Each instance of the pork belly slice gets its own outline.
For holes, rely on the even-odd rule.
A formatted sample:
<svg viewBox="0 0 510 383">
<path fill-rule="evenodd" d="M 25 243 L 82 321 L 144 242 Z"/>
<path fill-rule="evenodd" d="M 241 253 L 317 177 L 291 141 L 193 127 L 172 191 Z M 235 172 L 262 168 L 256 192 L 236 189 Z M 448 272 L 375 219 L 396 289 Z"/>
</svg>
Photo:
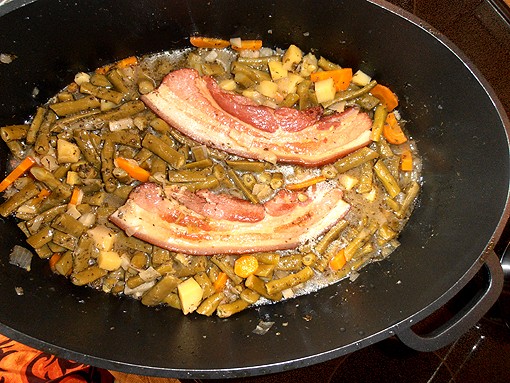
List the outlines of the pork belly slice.
<svg viewBox="0 0 510 383">
<path fill-rule="evenodd" d="M 205 190 L 195 193 L 175 185 L 163 187 L 153 183 L 142 184 L 132 191 L 126 203 L 110 216 L 110 220 L 127 233 L 150 243 L 169 250 L 194 255 L 239 254 L 266 251 L 293 249 L 306 242 L 317 238 L 342 218 L 348 212 L 350 205 L 343 200 L 341 191 L 325 182 L 312 187 L 301 193 L 307 196 L 306 202 L 299 202 L 298 192 L 282 190 L 271 200 L 263 204 L 255 204 L 224 194 L 216 194 Z"/>
<path fill-rule="evenodd" d="M 195 69 L 181 69 L 168 74 L 157 89 L 141 98 L 147 106 L 168 123 L 184 134 L 203 144 L 243 157 L 268 161 L 273 163 L 280 162 L 312 166 L 324 165 L 370 143 L 370 131 L 372 122 L 368 115 L 354 107 L 342 112 L 323 117 L 321 107 L 303 111 L 299 111 L 289 108 L 274 109 L 256 104 L 246 97 L 221 90 L 212 77 L 201 77 Z"/>
</svg>

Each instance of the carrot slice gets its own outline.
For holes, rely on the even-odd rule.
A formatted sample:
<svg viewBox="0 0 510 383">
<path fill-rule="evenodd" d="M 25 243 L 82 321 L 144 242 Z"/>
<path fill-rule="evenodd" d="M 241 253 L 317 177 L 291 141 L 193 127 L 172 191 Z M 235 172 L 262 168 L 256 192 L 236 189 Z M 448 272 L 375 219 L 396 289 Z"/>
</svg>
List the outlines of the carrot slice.
<svg viewBox="0 0 510 383">
<path fill-rule="evenodd" d="M 17 166 L 13 170 L 0 184 L 0 193 L 7 189 L 10 185 L 28 170 L 36 163 L 35 158 L 28 156 Z"/>
<path fill-rule="evenodd" d="M 227 274 L 224 272 L 220 272 L 217 278 L 213 284 L 213 286 L 216 292 L 220 292 L 221 291 L 225 288 L 228 278 Z"/>
<path fill-rule="evenodd" d="M 321 175 L 306 180 L 298 183 L 291 184 L 285 185 L 286 189 L 291 190 L 300 190 L 324 181 L 327 179 L 325 176 Z"/>
<path fill-rule="evenodd" d="M 238 46 L 232 45 L 233 50 L 258 50 L 262 48 L 262 44 L 263 44 L 262 40 L 241 40 L 241 46 Z"/>
<path fill-rule="evenodd" d="M 344 68 L 340 69 L 330 70 L 324 71 L 314 72 L 310 74 L 310 80 L 313 82 L 317 82 L 328 78 L 332 78 L 335 86 L 336 91 L 346 90 L 351 82 L 353 76 L 351 68 Z"/>
<path fill-rule="evenodd" d="M 60 253 L 55 253 L 50 257 L 49 261 L 49 265 L 52 271 L 54 271 L 55 270 L 55 266 L 58 261 L 59 261 L 61 257 Z"/>
<path fill-rule="evenodd" d="M 191 37 L 190 38 L 190 43 L 194 46 L 200 48 L 225 48 L 229 46 L 230 46 L 230 42 L 226 40 L 215 38 L 204 37 L 198 36 L 193 36 Z"/>
<path fill-rule="evenodd" d="M 345 251 L 343 247 L 331 258 L 329 262 L 329 266 L 333 271 L 337 271 L 341 269 L 346 263 Z"/>
<path fill-rule="evenodd" d="M 383 134 L 386 139 L 389 143 L 398 145 L 403 143 L 407 141 L 407 138 L 401 128 L 394 114 L 395 113 L 389 113 L 386 117 L 385 123 L 383 127 Z"/>
<path fill-rule="evenodd" d="M 410 150 L 406 149 L 401 153 L 400 166 L 402 171 L 412 171 L 413 169 L 413 158 L 411 153 Z"/>
<path fill-rule="evenodd" d="M 378 98 L 385 107 L 388 112 L 390 112 L 398 106 L 398 99 L 396 95 L 387 87 L 378 83 L 377 85 L 372 88 L 370 92 L 374 97 Z"/>
<path fill-rule="evenodd" d="M 125 68 L 131 66 L 133 66 L 138 64 L 138 60 L 136 56 L 130 56 L 128 57 L 123 59 L 115 63 L 114 66 L 118 68 Z"/>
<path fill-rule="evenodd" d="M 137 180 L 142 182 L 146 182 L 149 180 L 150 174 L 149 172 L 138 165 L 134 160 L 122 158 L 123 157 L 119 157 L 115 159 L 115 165 L 124 170 L 133 178 Z"/>
<path fill-rule="evenodd" d="M 256 272 L 258 268 L 259 264 L 257 258 L 252 255 L 245 255 L 240 257 L 235 261 L 234 266 L 234 270 L 235 274 L 242 278 L 246 278 Z"/>
<path fill-rule="evenodd" d="M 74 187 L 70 200 L 69 204 L 73 205 L 77 205 L 81 203 L 83 196 L 84 193 L 83 192 L 80 188 L 76 187 Z"/>
</svg>

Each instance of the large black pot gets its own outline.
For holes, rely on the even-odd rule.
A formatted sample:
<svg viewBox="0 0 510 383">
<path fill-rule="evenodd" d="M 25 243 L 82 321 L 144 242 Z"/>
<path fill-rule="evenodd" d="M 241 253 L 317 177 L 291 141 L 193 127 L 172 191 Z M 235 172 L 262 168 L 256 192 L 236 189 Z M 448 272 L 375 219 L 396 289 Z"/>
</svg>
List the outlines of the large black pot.
<svg viewBox="0 0 510 383">
<path fill-rule="evenodd" d="M 174 309 L 150 309 L 133 300 L 118 298 L 85 288 L 79 288 L 51 273 L 45 262 L 36 261 L 30 274 L 7 263 L 9 248 L 24 241 L 12 220 L 0 221 L 0 332 L 17 340 L 64 357 L 110 369 L 158 376 L 187 377 L 225 377 L 264 374 L 303 366 L 340 356 L 395 334 L 417 350 L 431 350 L 451 342 L 475 323 L 493 303 L 501 291 L 502 271 L 492 248 L 509 216 L 509 121 L 487 83 L 459 51 L 424 23 L 382 1 L 343 0 L 299 1 L 248 1 L 142 0 L 62 2 L 55 0 L 14 1 L 0 9 L 0 52 L 18 56 L 11 64 L 0 64 L 0 124 L 20 123 L 81 70 L 89 70 L 122 57 L 187 46 L 191 34 L 224 37 L 262 38 L 266 45 L 284 47 L 293 42 L 306 51 L 312 50 L 342 64 L 370 72 L 378 81 L 390 85 L 401 98 L 401 112 L 424 157 L 423 188 L 419 206 L 401 236 L 402 245 L 388 260 L 367 266 L 355 282 L 345 281 L 307 296 L 249 310 L 226 320 L 189 315 L 185 317 Z M 418 336 L 410 326 L 434 312 L 456 294 L 485 263 L 488 284 L 453 320 L 426 336 Z M 262 336 L 251 333 L 260 320 L 276 322 L 269 332 Z M 2 148 L 2 173 L 5 169 L 6 149 Z M 23 287 L 24 295 L 18 296 L 14 287 Z"/>
</svg>

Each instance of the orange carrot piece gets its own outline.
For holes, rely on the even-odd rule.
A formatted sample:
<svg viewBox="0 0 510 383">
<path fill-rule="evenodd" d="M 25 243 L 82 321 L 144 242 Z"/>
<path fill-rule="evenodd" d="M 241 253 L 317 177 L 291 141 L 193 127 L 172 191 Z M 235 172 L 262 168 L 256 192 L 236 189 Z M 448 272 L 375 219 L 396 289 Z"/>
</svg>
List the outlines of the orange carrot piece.
<svg viewBox="0 0 510 383">
<path fill-rule="evenodd" d="M 378 98 L 385 107 L 388 112 L 390 112 L 398 106 L 398 99 L 396 95 L 387 87 L 378 83 L 376 86 L 372 88 L 370 92 L 374 97 Z"/>
<path fill-rule="evenodd" d="M 104 75 L 110 71 L 114 66 L 114 64 L 108 64 L 106 65 L 105 65 L 96 69 L 95 72 L 95 73 Z"/>
<path fill-rule="evenodd" d="M 329 262 L 329 266 L 333 271 L 337 271 L 341 269 L 346 263 L 345 252 L 344 248 L 342 248 L 331 258 Z"/>
<path fill-rule="evenodd" d="M 230 46 L 230 42 L 226 40 L 215 38 L 204 37 L 198 36 L 194 36 L 190 37 L 190 43 L 194 46 L 200 48 L 220 48 L 218 49 L 225 48 L 229 46 Z"/>
<path fill-rule="evenodd" d="M 235 274 L 242 278 L 246 278 L 256 272 L 258 268 L 259 264 L 257 258 L 252 255 L 245 255 L 240 257 L 235 261 L 234 266 L 234 270 Z"/>
<path fill-rule="evenodd" d="M 261 49 L 263 44 L 262 40 L 241 40 L 241 47 L 232 45 L 233 50 L 257 50 Z"/>
<path fill-rule="evenodd" d="M 410 150 L 406 149 L 401 153 L 400 166 L 402 171 L 412 171 L 413 169 L 413 158 L 411 153 Z"/>
<path fill-rule="evenodd" d="M 133 178 L 137 180 L 142 182 L 146 182 L 149 180 L 150 174 L 149 172 L 138 165 L 134 160 L 122 158 L 123 157 L 119 157 L 115 159 L 115 165 L 124 170 Z"/>
<path fill-rule="evenodd" d="M 322 175 L 319 176 L 313 177 L 304 181 L 298 183 L 290 184 L 286 185 L 285 188 L 289 190 L 300 190 L 324 181 L 328 178 Z"/>
<path fill-rule="evenodd" d="M 213 286 L 216 292 L 220 292 L 221 291 L 225 288 L 228 278 L 227 274 L 224 272 L 220 272 L 217 278 L 213 284 Z"/>
<path fill-rule="evenodd" d="M 330 70 L 324 71 L 314 72 L 310 74 L 310 81 L 315 82 L 320 81 L 328 78 L 332 78 L 335 86 L 336 91 L 341 91 L 347 89 L 352 79 L 353 75 L 351 68 L 343 68 L 341 69 Z"/>
<path fill-rule="evenodd" d="M 49 189 L 43 188 L 39 193 L 35 199 L 33 200 L 34 204 L 37 204 L 41 202 L 52 193 L 48 190 Z"/>
<path fill-rule="evenodd" d="M 81 203 L 83 196 L 83 192 L 80 188 L 76 187 L 74 187 L 73 190 L 70 200 L 69 204 L 73 205 L 77 205 Z"/>
<path fill-rule="evenodd" d="M 3 192 L 5 190 L 16 180 L 28 170 L 36 163 L 35 158 L 28 156 L 17 166 L 13 169 L 11 173 L 0 183 L 0 192 Z"/>
<path fill-rule="evenodd" d="M 407 141 L 407 138 L 401 128 L 394 114 L 395 113 L 388 113 L 383 128 L 383 134 L 387 141 L 392 144 L 398 145 L 403 143 Z"/>
<path fill-rule="evenodd" d="M 137 65 L 138 64 L 138 60 L 136 56 L 130 56 L 128 57 L 123 59 L 115 63 L 114 66 L 118 68 L 125 68 L 131 66 Z"/>
<path fill-rule="evenodd" d="M 60 253 L 55 253 L 50 257 L 49 262 L 49 264 L 52 271 L 55 271 L 55 267 L 56 263 L 60 260 L 61 256 Z"/>
</svg>

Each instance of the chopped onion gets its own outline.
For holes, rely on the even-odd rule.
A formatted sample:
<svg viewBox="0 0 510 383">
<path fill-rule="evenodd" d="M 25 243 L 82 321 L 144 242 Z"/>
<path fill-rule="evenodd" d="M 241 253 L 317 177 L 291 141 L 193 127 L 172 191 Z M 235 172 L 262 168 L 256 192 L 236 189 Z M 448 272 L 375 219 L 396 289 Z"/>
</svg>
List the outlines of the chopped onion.
<svg viewBox="0 0 510 383">
<path fill-rule="evenodd" d="M 268 321 L 268 322 L 263 321 L 259 321 L 259 322 L 256 327 L 252 332 L 258 335 L 265 335 L 270 329 L 274 324 L 275 322 Z"/>
<path fill-rule="evenodd" d="M 31 262 L 33 255 L 29 250 L 16 244 L 10 254 L 9 264 L 15 265 L 28 271 L 30 271 L 31 267 Z"/>
<path fill-rule="evenodd" d="M 124 292 L 126 295 L 130 295 L 136 298 L 139 298 L 144 292 L 148 290 L 154 286 L 156 282 L 154 281 L 150 281 L 136 287 L 132 289 L 127 286 L 127 283 L 124 288 Z"/>
<path fill-rule="evenodd" d="M 145 270 L 140 271 L 139 275 L 141 279 L 145 281 L 146 282 L 152 281 L 160 277 L 161 275 L 158 271 L 151 266 Z"/>
</svg>

